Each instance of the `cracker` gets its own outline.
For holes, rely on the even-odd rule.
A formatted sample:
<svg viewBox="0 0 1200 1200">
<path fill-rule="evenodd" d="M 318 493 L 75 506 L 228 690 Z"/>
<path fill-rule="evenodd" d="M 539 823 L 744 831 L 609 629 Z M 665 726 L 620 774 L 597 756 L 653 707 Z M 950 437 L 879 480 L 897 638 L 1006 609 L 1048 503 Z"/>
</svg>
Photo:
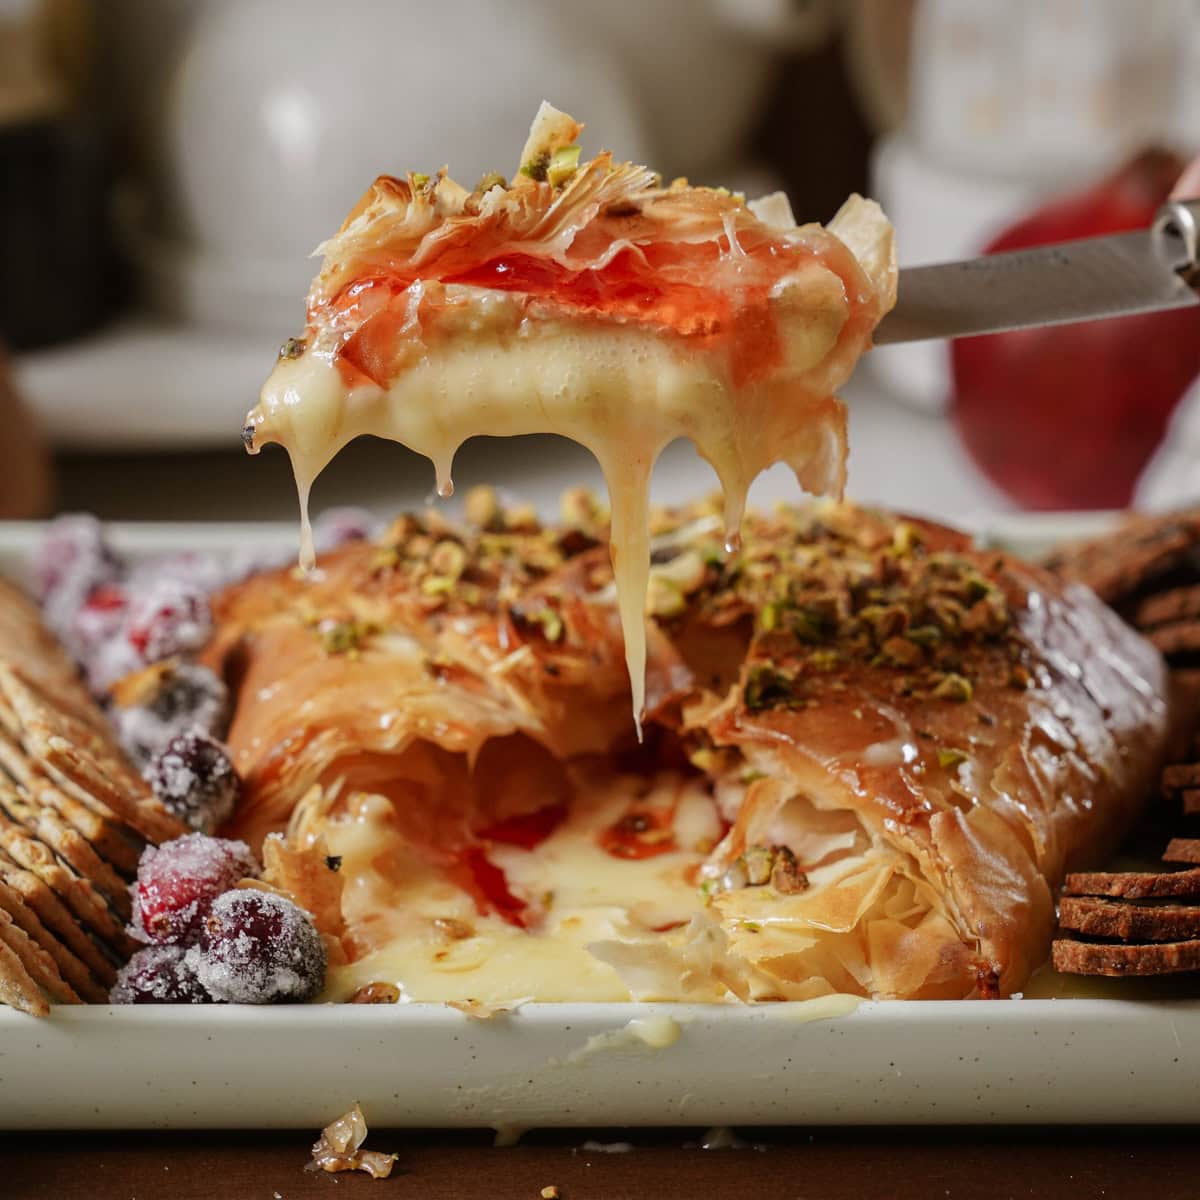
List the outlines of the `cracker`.
<svg viewBox="0 0 1200 1200">
<path fill-rule="evenodd" d="M 10 914 L 0 908 L 0 943 L 6 946 L 20 962 L 26 974 L 52 1002 L 68 1004 L 81 1002 L 79 997 L 63 979 L 53 959 L 14 922 Z"/>
<path fill-rule="evenodd" d="M 1157 627 L 1144 631 L 1144 635 L 1169 661 L 1177 658 L 1196 654 L 1200 649 L 1200 620 L 1192 618 Z"/>
<path fill-rule="evenodd" d="M 1131 518 L 1112 531 L 1090 540 L 1059 548 L 1045 560 L 1045 565 L 1060 576 L 1086 583 L 1107 603 L 1119 605 L 1153 582 L 1190 563 L 1193 551 L 1200 543 L 1200 512 L 1184 512 L 1161 516 Z"/>
<path fill-rule="evenodd" d="M 1094 896 L 1130 899 L 1200 896 L 1200 868 L 1159 873 L 1147 872 L 1097 872 L 1068 874 L 1063 890 L 1064 896 Z"/>
<path fill-rule="evenodd" d="M 1162 856 L 1165 863 L 1200 864 L 1200 839 L 1194 838 L 1173 838 Z"/>
<path fill-rule="evenodd" d="M 186 828 L 161 805 L 144 781 L 123 761 L 112 739 L 63 712 L 53 710 L 19 674 L 0 662 L 0 691 L 20 725 L 22 746 L 56 778 L 61 776 L 107 806 L 113 814 L 147 839 L 156 843 L 184 835 Z"/>
<path fill-rule="evenodd" d="M 86 1001 L 103 1003 L 107 998 L 107 987 L 97 981 L 84 962 L 64 946 L 42 922 L 21 896 L 4 881 L 0 879 L 0 909 L 8 913 L 17 925 L 52 958 L 61 975 L 75 992 Z"/>
<path fill-rule="evenodd" d="M 1065 897 L 1060 901 L 1059 922 L 1061 928 L 1092 937 L 1138 942 L 1164 942 L 1200 937 L 1200 905 L 1141 905 L 1090 897 Z"/>
<path fill-rule="evenodd" d="M 102 952 L 96 943 L 88 936 L 67 906 L 44 880 L 34 873 L 19 866 L 0 848 L 0 878 L 18 893 L 44 926 L 72 953 L 86 964 L 97 980 L 106 985 L 111 985 L 117 975 L 113 957 Z"/>
<path fill-rule="evenodd" d="M 1136 604 L 1131 613 L 1132 622 L 1140 629 L 1147 629 L 1155 626 L 1171 624 L 1184 620 L 1200 618 L 1200 583 L 1168 590 L 1154 595 L 1147 596 Z"/>
<path fill-rule="evenodd" d="M 13 827 L 0 825 L 0 846 L 16 864 L 42 879 L 66 904 L 86 931 L 123 957 L 127 957 L 137 949 L 137 944 L 126 934 L 123 924 L 115 918 L 103 898 L 88 880 L 81 878 L 58 861 L 48 848 Z"/>
<path fill-rule="evenodd" d="M 1200 788 L 1200 763 L 1183 763 L 1166 767 L 1162 774 L 1162 785 L 1165 791 L 1170 792 L 1186 789 L 1193 789 Z"/>
<path fill-rule="evenodd" d="M 16 953 L 4 942 L 0 940 L 0 1002 L 36 1016 L 48 1016 L 49 1006 L 45 997 L 35 981 L 30 976 Z"/>
<path fill-rule="evenodd" d="M 0 830 L 8 826 L 23 830 L 50 850 L 81 877 L 89 881 L 105 898 L 107 902 L 125 921 L 131 916 L 128 882 L 100 857 L 88 842 L 78 832 L 64 824 L 53 809 L 36 805 L 16 790 L 0 782 Z"/>
<path fill-rule="evenodd" d="M 1065 973 L 1122 977 L 1170 974 L 1200 970 L 1200 938 L 1173 942 L 1135 945 L 1085 942 L 1059 939 L 1053 942 L 1052 960 L 1055 970 Z"/>
<path fill-rule="evenodd" d="M 37 606 L 20 590 L 0 579 L 0 659 L 18 665 L 33 682 L 54 704 L 99 729 L 104 729 L 104 718 L 93 702 L 81 680 L 75 663 L 42 622 Z"/>
</svg>

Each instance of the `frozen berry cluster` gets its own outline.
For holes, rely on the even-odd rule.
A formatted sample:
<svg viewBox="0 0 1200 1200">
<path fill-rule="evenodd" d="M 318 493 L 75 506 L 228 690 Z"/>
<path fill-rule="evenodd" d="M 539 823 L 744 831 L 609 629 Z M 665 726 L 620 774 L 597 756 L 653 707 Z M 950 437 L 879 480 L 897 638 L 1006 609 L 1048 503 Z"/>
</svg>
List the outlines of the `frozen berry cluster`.
<svg viewBox="0 0 1200 1200">
<path fill-rule="evenodd" d="M 238 887 L 239 882 L 259 876 L 259 865 L 246 844 L 194 833 L 144 851 L 134 885 L 131 935 L 148 944 L 123 967 L 109 996 L 114 1004 L 165 1003 L 229 1003 L 262 1004 L 311 1000 L 324 986 L 327 958 L 324 943 L 310 915 L 286 897 L 254 887 Z"/>
</svg>

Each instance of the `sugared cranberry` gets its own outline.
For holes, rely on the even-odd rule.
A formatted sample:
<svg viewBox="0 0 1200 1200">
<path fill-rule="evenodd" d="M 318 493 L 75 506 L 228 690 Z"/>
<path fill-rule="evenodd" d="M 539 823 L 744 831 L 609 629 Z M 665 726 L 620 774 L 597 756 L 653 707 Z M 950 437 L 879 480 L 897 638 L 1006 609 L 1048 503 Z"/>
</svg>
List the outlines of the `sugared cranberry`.
<svg viewBox="0 0 1200 1200">
<path fill-rule="evenodd" d="M 206 593 L 195 585 L 165 576 L 159 579 L 142 593 L 132 597 L 125 630 L 126 639 L 145 663 L 153 663 L 172 656 L 187 654 L 201 649 L 212 634 L 212 617 Z"/>
<path fill-rule="evenodd" d="M 216 1001 L 199 981 L 183 947 L 174 945 L 154 945 L 140 950 L 122 967 L 110 992 L 110 1003 L 123 1005 L 160 1003 L 173 1004 L 208 1004 Z"/>
<path fill-rule="evenodd" d="M 120 584 L 111 583 L 98 586 L 74 616 L 69 631 L 63 635 L 63 641 L 85 671 L 89 686 L 95 694 L 100 695 L 117 679 L 140 666 L 140 659 L 121 636 L 128 609 L 128 594 Z"/>
<path fill-rule="evenodd" d="M 163 751 L 151 761 L 144 774 L 156 795 L 168 809 L 188 826 L 203 833 L 210 833 L 231 816 L 240 794 L 240 781 L 227 752 L 220 742 L 196 729 L 173 737 Z"/>
<path fill-rule="evenodd" d="M 366 509 L 350 506 L 327 509 L 316 518 L 313 525 L 314 548 L 319 552 L 327 552 L 353 541 L 365 540 L 373 536 L 377 521 Z"/>
<path fill-rule="evenodd" d="M 152 556 L 137 562 L 131 567 L 128 578 L 128 586 L 132 592 L 144 592 L 165 579 L 209 595 L 227 583 L 228 571 L 223 556 L 195 551 L 187 550 Z"/>
<path fill-rule="evenodd" d="M 119 578 L 122 568 L 120 561 L 107 544 L 100 524 L 95 517 L 83 513 L 58 517 L 51 523 L 33 558 L 30 571 L 31 590 L 41 604 L 45 621 L 60 637 L 68 634 L 75 616 L 96 589 Z"/>
<path fill-rule="evenodd" d="M 122 747 L 143 768 L 155 757 L 163 752 L 175 736 L 194 730 L 218 737 L 223 735 L 228 714 L 228 692 L 220 678 L 208 668 L 188 663 L 172 663 L 156 669 L 151 690 L 136 703 L 114 706 L 110 715 Z"/>
<path fill-rule="evenodd" d="M 140 861 L 136 880 L 132 888 L 133 904 L 132 934 L 143 941 L 161 943 L 188 943 L 201 933 L 204 920 L 215 900 L 244 878 L 258 876 L 259 868 L 246 843 L 212 838 L 195 832 L 144 851 Z"/>
<path fill-rule="evenodd" d="M 202 984 L 218 999 L 234 1003 L 261 1004 L 310 1000 L 323 988 L 327 962 L 326 948 L 309 914 L 281 895 L 250 888 L 227 892 L 216 899 L 204 921 L 202 941 L 188 952 L 189 960 Z"/>
</svg>

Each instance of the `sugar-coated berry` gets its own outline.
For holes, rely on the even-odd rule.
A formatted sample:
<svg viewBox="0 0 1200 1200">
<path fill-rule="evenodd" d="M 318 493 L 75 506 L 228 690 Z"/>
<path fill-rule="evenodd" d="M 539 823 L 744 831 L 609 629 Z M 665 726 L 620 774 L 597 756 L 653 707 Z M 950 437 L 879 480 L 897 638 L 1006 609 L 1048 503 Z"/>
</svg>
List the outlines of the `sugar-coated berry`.
<svg viewBox="0 0 1200 1200">
<path fill-rule="evenodd" d="M 133 909 L 131 933 L 142 941 L 158 943 L 189 943 L 202 933 L 203 923 L 215 900 L 245 878 L 258 876 L 260 869 L 248 846 L 242 842 L 214 838 L 194 832 L 157 847 L 147 847 L 141 857 L 136 880 L 132 887 Z"/>
<path fill-rule="evenodd" d="M 44 619 L 49 627 L 60 636 L 67 636 L 76 615 L 94 591 L 101 586 L 119 580 L 123 566 L 105 541 L 101 524 L 95 517 L 84 514 L 72 514 L 60 517 L 51 522 L 33 558 L 29 581 L 32 592 L 42 606 Z"/>
<path fill-rule="evenodd" d="M 215 998 L 233 1003 L 259 1004 L 310 1000 L 323 988 L 327 964 L 326 948 L 309 914 L 285 897 L 247 887 L 218 896 L 204 921 L 202 940 L 187 953 L 198 978 Z"/>
<path fill-rule="evenodd" d="M 128 575 L 128 586 L 133 593 L 144 592 L 163 580 L 171 580 L 209 595 L 228 583 L 228 568 L 225 556 L 190 550 L 183 550 L 145 558 L 133 564 Z"/>
<path fill-rule="evenodd" d="M 144 663 L 152 663 L 174 656 L 192 653 L 201 649 L 211 636 L 213 627 L 212 616 L 206 593 L 194 584 L 163 576 L 143 592 L 132 597 L 125 627 L 125 637 Z"/>
<path fill-rule="evenodd" d="M 211 833 L 232 815 L 241 791 L 240 780 L 226 749 L 220 742 L 196 729 L 174 736 L 162 752 L 151 760 L 143 774 L 156 795 L 170 811 L 188 826 L 203 833 Z"/>
<path fill-rule="evenodd" d="M 122 967 L 110 992 L 110 1003 L 119 1005 L 160 1003 L 167 1004 L 207 1004 L 217 1002 L 200 982 L 191 963 L 187 959 L 184 947 L 175 945 L 153 945 L 140 950 Z"/>
<path fill-rule="evenodd" d="M 228 692 L 222 680 L 211 669 L 192 663 L 173 663 L 161 668 L 153 693 L 139 704 L 113 707 L 110 716 L 121 745 L 140 767 L 145 768 L 155 757 L 163 752 L 172 739 L 180 734 L 196 730 L 218 738 L 224 735 L 228 714 Z"/>
<path fill-rule="evenodd" d="M 101 654 L 106 646 L 121 635 L 128 610 L 128 594 L 118 582 L 102 583 L 94 588 L 84 602 L 74 613 L 68 627 L 60 636 L 77 661 L 86 667 Z"/>
</svg>

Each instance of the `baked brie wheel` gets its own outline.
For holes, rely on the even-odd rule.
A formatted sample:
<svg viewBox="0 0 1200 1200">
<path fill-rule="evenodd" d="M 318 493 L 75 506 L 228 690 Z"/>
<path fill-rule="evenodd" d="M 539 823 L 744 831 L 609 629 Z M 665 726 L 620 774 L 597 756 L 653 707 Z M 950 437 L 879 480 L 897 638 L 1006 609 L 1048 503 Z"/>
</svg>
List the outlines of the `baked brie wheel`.
<svg viewBox="0 0 1200 1200">
<path fill-rule="evenodd" d="M 331 856 L 342 892 L 333 902 L 348 961 L 333 970 L 330 999 L 386 983 L 407 999 L 502 1007 L 520 1000 L 801 1000 L 838 992 L 889 999 L 1011 995 L 1046 957 L 1053 921 L 1052 891 L 1067 870 L 1098 859 L 1126 829 L 1152 785 L 1166 734 L 1165 672 L 1158 654 L 1088 591 L 940 526 L 827 502 L 746 519 L 742 548 L 727 556 L 720 503 L 651 516 L 645 741 L 633 738 L 605 512 L 591 498 L 568 495 L 564 524 L 548 529 L 481 494 L 468 497 L 469 528 L 433 514 L 399 519 L 381 540 L 338 549 L 309 580 L 286 571 L 252 578 L 217 599 L 218 634 L 207 654 L 236 690 L 230 744 L 247 792 L 228 834 L 254 840 L 282 832 L 295 851 Z"/>
<path fill-rule="evenodd" d="M 845 479 L 845 413 L 835 393 L 845 383 L 879 320 L 894 303 L 896 279 L 891 226 L 875 203 L 853 195 L 829 224 L 796 226 L 784 195 L 749 203 L 725 190 L 662 183 L 651 170 L 603 154 L 579 161 L 580 124 L 543 103 L 510 185 L 494 174 L 468 192 L 444 174 L 378 177 L 322 251 L 325 259 L 309 293 L 304 333 L 286 343 L 243 432 L 249 450 L 281 443 L 290 453 L 304 510 L 313 479 L 345 444 L 363 433 L 393 439 L 432 459 L 440 493 L 451 492 L 451 463 L 457 447 L 472 435 L 562 434 L 593 450 L 604 473 L 612 503 L 611 543 L 635 719 L 642 713 L 645 652 L 643 613 L 648 567 L 648 488 L 653 463 L 668 442 L 687 437 L 714 467 L 724 492 L 724 538 L 736 545 L 748 487 L 766 466 L 785 461 L 806 490 L 840 496 Z M 302 563 L 312 565 L 311 540 L 305 515 Z"/>
</svg>

